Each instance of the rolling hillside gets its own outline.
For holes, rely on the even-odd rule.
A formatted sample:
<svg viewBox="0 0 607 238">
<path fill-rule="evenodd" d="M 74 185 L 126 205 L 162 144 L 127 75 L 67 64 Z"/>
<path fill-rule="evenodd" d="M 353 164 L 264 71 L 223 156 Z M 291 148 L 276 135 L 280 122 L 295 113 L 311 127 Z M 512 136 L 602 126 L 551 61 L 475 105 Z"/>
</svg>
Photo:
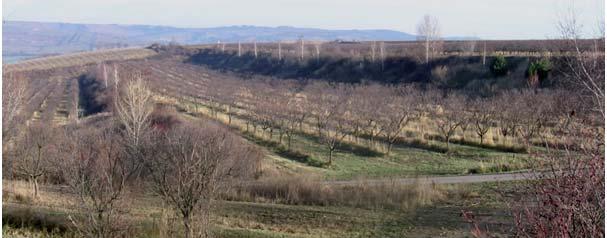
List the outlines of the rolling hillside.
<svg viewBox="0 0 607 238">
<path fill-rule="evenodd" d="M 255 40 L 259 42 L 268 42 L 281 40 L 290 41 L 303 37 L 307 40 L 324 40 L 369 41 L 373 40 L 392 41 L 409 41 L 417 39 L 415 35 L 397 31 L 389 30 L 331 30 L 311 28 L 299 28 L 286 26 L 276 27 L 242 26 L 232 26 L 208 28 L 181 28 L 165 26 L 137 25 L 95 24 L 50 23 L 40 22 L 7 21 L 3 25 L 3 62 L 13 62 L 25 59 L 81 51 L 89 51 L 99 49 L 144 46 L 154 43 L 164 43 L 175 42 L 181 44 L 199 44 L 221 42 L 235 42 L 239 41 L 248 42 Z M 461 37 L 451 37 L 447 39 L 465 39 Z"/>
<path fill-rule="evenodd" d="M 132 46 L 143 46 L 155 43 L 161 43 L 176 42 L 180 44 L 189 44 L 212 43 L 219 41 L 230 42 L 258 40 L 256 41 L 294 40 L 302 37 L 312 40 L 373 40 L 377 39 L 386 40 L 415 40 L 414 35 L 396 31 L 386 30 L 329 30 L 308 28 L 280 27 L 234 26 L 210 28 L 181 28 L 162 26 L 132 25 L 98 24 L 78 24 L 7 21 L 3 26 L 3 42 L 4 48 L 2 54 L 6 62 L 35 57 L 81 51 L 87 51 L 105 48 L 114 48 Z"/>
</svg>

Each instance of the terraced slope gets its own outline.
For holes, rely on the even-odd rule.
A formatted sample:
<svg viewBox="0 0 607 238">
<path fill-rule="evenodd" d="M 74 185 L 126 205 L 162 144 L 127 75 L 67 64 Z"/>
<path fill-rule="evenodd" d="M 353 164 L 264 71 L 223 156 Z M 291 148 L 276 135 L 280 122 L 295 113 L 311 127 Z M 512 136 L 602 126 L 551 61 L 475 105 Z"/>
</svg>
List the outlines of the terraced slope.
<svg viewBox="0 0 607 238">
<path fill-rule="evenodd" d="M 156 55 L 156 52 L 152 50 L 141 48 L 127 48 L 125 49 L 116 49 L 95 51 L 70 54 L 33 59 L 19 62 L 20 63 L 8 64 L 3 66 L 5 72 L 19 72 L 37 70 L 45 70 L 76 66 L 84 66 L 106 61 L 120 61 L 136 59 L 141 59 Z"/>
</svg>

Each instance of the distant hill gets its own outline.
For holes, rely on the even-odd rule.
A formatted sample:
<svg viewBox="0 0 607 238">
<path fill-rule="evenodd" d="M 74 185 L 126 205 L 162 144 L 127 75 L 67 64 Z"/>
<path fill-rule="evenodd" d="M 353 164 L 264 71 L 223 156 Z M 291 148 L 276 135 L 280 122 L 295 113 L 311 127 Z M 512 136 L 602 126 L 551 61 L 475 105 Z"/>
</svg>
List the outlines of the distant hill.
<svg viewBox="0 0 607 238">
<path fill-rule="evenodd" d="M 11 21 L 6 21 L 3 25 L 3 57 L 5 62 L 14 61 L 27 58 L 81 51 L 88 51 L 98 49 L 148 45 L 154 43 L 164 43 L 175 42 L 181 44 L 192 44 L 213 43 L 219 41 L 226 42 L 249 41 L 255 40 L 259 42 L 265 42 L 283 40 L 295 40 L 301 37 L 310 40 L 335 40 L 358 41 L 378 40 L 389 41 L 408 41 L 417 39 L 415 35 L 391 30 L 330 30 L 310 28 L 300 28 L 284 26 L 280 27 L 234 26 L 207 28 L 182 28 L 163 26 L 135 25 L 100 24 L 81 24 Z"/>
</svg>

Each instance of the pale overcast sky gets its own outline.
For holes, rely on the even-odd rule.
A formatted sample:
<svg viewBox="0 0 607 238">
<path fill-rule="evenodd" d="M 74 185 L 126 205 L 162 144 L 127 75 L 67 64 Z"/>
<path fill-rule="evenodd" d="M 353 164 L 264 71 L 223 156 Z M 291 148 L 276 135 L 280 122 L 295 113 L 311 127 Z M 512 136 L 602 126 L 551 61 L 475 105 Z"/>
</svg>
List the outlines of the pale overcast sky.
<svg viewBox="0 0 607 238">
<path fill-rule="evenodd" d="M 389 29 L 415 33 L 415 25 L 425 13 L 438 17 L 445 36 L 475 36 L 487 39 L 541 39 L 552 38 L 557 35 L 556 26 L 558 15 L 571 5 L 573 0 L 386 0 L 201 0 L 42 0 L 2 0 L 4 20 L 44 21 L 49 22 L 137 24 L 162 25 L 185 27 L 212 27 L 234 25 L 280 26 L 309 27 L 331 29 Z M 585 34 L 596 33 L 600 19 L 604 18 L 604 0 L 575 0 L 575 8 L 585 29 Z"/>
</svg>

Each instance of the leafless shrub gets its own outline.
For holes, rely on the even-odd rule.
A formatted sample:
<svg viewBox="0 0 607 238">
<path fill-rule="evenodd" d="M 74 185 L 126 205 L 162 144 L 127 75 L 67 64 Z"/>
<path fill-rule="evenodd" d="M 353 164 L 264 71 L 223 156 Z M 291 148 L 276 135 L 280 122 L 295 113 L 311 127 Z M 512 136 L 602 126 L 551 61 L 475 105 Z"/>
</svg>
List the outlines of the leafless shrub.
<svg viewBox="0 0 607 238">
<path fill-rule="evenodd" d="M 70 219 L 79 234 L 86 237 L 116 237 L 125 235 L 128 230 L 128 221 L 124 217 L 126 206 L 123 204 L 128 182 L 138 169 L 137 165 L 129 162 L 123 144 L 123 140 L 111 126 L 98 129 L 91 128 L 76 130 L 67 130 L 63 137 L 62 154 L 64 159 L 62 164 L 66 174 L 67 183 L 73 192 L 78 195 L 81 214 L 70 215 Z"/>
<path fill-rule="evenodd" d="M 157 130 L 167 130 L 175 126 L 180 123 L 180 119 L 176 110 L 175 107 L 168 105 L 157 105 L 151 115 L 149 120 L 151 127 Z"/>
<path fill-rule="evenodd" d="M 536 181 L 525 184 L 523 188 L 524 193 L 521 199 L 515 202 L 513 206 L 518 235 L 524 237 L 602 237 L 604 233 L 604 207 L 605 203 L 604 190 L 604 155 L 594 155 L 590 157 L 580 157 L 574 154 L 560 155 L 545 155 L 545 164 L 551 168 L 548 172 L 540 173 L 533 177 Z"/>
</svg>

